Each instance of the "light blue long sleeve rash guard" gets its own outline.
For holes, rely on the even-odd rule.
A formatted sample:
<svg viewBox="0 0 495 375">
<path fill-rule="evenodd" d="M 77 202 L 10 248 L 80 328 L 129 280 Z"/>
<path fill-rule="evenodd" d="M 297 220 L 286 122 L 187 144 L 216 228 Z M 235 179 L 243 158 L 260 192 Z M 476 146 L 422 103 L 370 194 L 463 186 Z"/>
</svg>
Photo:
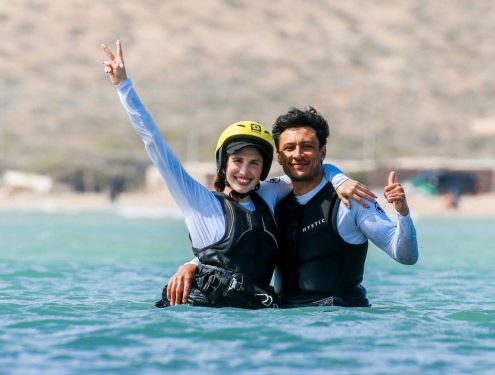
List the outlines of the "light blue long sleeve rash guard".
<svg viewBox="0 0 495 375">
<path fill-rule="evenodd" d="M 168 146 L 134 89 L 130 80 L 125 80 L 116 87 L 122 104 L 126 110 L 133 126 L 143 141 L 150 158 L 162 176 L 183 214 L 194 247 L 203 248 L 221 239 L 225 232 L 225 224 L 224 215 L 220 203 L 207 188 L 195 180 L 185 171 L 180 162 Z M 418 258 L 418 248 L 415 227 L 409 214 L 405 216 L 397 215 L 397 225 L 393 224 L 377 203 L 368 202 L 370 208 L 364 208 L 352 200 L 350 211 L 341 201 L 338 212 L 337 229 L 342 238 L 348 243 L 359 244 L 369 239 L 391 257 L 402 264 L 414 264 Z M 292 183 L 286 175 L 262 183 L 258 193 L 265 201 L 273 212 L 276 204 L 292 190 Z M 295 197 L 300 204 L 306 204 L 329 180 L 336 188 L 348 179 L 339 169 L 332 165 L 324 164 L 324 178 L 318 187 L 302 196 Z M 242 204 L 248 209 L 254 210 L 254 204 L 250 201 Z"/>
<path fill-rule="evenodd" d="M 164 138 L 159 131 L 152 118 L 145 108 L 133 87 L 131 80 L 127 79 L 119 84 L 117 88 L 120 100 L 126 111 L 135 129 L 143 141 L 149 157 L 161 175 L 184 216 L 193 246 L 197 248 L 203 248 L 216 242 L 221 239 L 225 232 L 225 218 L 220 203 L 213 193 L 187 173 L 178 159 L 166 143 Z M 268 181 L 263 181 L 257 193 L 261 196 L 268 205 L 273 213 L 276 204 L 292 190 L 291 180 L 286 175 Z M 348 179 L 339 169 L 332 165 L 324 164 L 324 177 L 336 187 Z M 240 203 L 248 209 L 254 210 L 253 202 Z"/>
</svg>

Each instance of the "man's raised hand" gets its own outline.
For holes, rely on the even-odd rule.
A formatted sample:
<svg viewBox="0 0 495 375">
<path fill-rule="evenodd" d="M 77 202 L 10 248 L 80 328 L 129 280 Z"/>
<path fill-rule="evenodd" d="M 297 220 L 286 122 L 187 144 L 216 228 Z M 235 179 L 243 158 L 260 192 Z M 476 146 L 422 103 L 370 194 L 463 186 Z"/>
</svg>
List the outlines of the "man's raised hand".
<svg viewBox="0 0 495 375">
<path fill-rule="evenodd" d="M 396 211 L 403 216 L 405 216 L 409 213 L 409 209 L 407 203 L 404 189 L 400 183 L 396 181 L 396 171 L 391 171 L 388 178 L 388 185 L 384 189 L 384 195 L 388 202 L 393 204 Z"/>
</svg>

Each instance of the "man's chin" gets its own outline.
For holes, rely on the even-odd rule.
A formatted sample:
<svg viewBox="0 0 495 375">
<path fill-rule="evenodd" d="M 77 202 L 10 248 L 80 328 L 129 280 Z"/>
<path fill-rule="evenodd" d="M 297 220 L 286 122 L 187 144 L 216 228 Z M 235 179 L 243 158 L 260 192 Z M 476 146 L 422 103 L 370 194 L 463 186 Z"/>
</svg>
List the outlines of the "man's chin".
<svg viewBox="0 0 495 375">
<path fill-rule="evenodd" d="M 296 181 L 301 181 L 310 180 L 311 178 L 310 173 L 307 172 L 309 171 L 299 171 L 293 168 L 289 169 L 288 168 L 284 168 L 284 172 L 291 180 Z"/>
<path fill-rule="evenodd" d="M 305 173 L 287 173 L 288 176 L 291 180 L 296 181 L 306 181 L 310 179 L 308 175 Z"/>
<path fill-rule="evenodd" d="M 320 181 L 323 176 L 321 175 L 323 174 L 313 173 L 311 172 L 313 171 L 295 171 L 293 170 L 289 172 L 291 173 L 286 173 L 289 178 L 293 181 L 302 182 L 312 182 L 316 180 Z"/>
</svg>

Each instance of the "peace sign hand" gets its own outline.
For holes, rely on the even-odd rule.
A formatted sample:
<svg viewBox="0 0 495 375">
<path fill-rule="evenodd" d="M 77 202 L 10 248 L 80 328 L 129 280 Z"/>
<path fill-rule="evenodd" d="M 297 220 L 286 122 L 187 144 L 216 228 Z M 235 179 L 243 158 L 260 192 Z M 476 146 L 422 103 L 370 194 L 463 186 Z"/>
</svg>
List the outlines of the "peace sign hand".
<svg viewBox="0 0 495 375">
<path fill-rule="evenodd" d="M 112 52 L 106 45 L 102 43 L 101 47 L 106 54 L 109 60 L 103 62 L 104 66 L 105 73 L 109 74 L 112 84 L 117 85 L 128 78 L 127 77 L 123 57 L 121 41 L 117 39 L 116 43 L 117 57 Z"/>
</svg>

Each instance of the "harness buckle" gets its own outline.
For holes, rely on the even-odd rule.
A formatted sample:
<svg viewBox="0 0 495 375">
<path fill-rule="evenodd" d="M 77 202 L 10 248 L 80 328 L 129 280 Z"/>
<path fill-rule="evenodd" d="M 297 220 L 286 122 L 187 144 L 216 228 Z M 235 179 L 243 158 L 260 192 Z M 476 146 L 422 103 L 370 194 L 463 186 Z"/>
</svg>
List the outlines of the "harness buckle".
<svg viewBox="0 0 495 375">
<path fill-rule="evenodd" d="M 202 291 L 207 291 L 211 288 L 214 290 L 218 289 L 218 288 L 221 284 L 221 282 L 218 277 L 214 274 L 211 274 L 208 278 L 206 283 L 202 289 L 204 290 Z"/>
<path fill-rule="evenodd" d="M 210 274 L 205 282 L 200 285 L 199 288 L 205 294 L 207 298 L 210 303 L 215 303 L 218 297 L 221 293 L 221 280 L 214 274 Z"/>
<path fill-rule="evenodd" d="M 255 294 L 256 297 L 261 297 L 261 304 L 266 307 L 271 307 L 273 304 L 273 297 L 267 294 Z"/>
<path fill-rule="evenodd" d="M 244 283 L 244 280 L 243 276 L 238 274 L 234 274 L 231 279 L 228 287 L 228 291 L 233 290 L 237 291 L 241 291 Z M 240 277 L 240 281 L 239 279 Z"/>
</svg>

